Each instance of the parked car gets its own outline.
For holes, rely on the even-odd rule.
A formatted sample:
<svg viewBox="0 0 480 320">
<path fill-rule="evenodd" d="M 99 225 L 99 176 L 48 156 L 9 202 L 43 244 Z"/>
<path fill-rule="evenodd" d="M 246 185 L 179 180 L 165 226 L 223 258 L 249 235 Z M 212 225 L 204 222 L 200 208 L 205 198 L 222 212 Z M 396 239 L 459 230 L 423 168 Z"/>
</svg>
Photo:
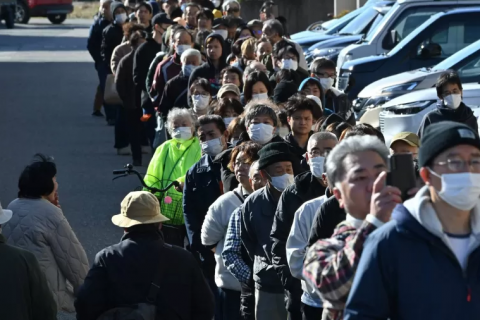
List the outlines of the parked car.
<svg viewBox="0 0 480 320">
<path fill-rule="evenodd" d="M 379 117 L 380 121 L 380 128 L 388 145 L 392 138 L 396 133 L 404 131 L 417 132 L 423 119 L 426 114 L 436 108 L 438 103 L 441 103 L 437 96 L 436 88 L 432 88 L 416 91 L 403 95 L 384 104 L 381 108 L 382 110 Z M 480 84 L 476 83 L 467 83 L 463 85 L 463 101 L 467 106 L 471 108 L 478 120 L 480 114 Z"/>
<path fill-rule="evenodd" d="M 15 20 L 15 16 L 16 2 L 13 0 L 0 0 L 0 22 L 3 20 L 5 23 L 6 28 L 10 29 L 14 28 Z"/>
<path fill-rule="evenodd" d="M 387 54 L 362 58 L 347 62 L 342 66 L 338 80 L 338 88 L 347 92 L 350 99 L 355 99 L 361 90 L 374 81 L 399 73 L 424 67 L 435 65 L 467 46 L 480 39 L 480 7 L 455 9 L 435 14 L 425 22 L 419 26 L 405 38 L 392 50 Z"/>
<path fill-rule="evenodd" d="M 476 82 L 480 82 L 480 40 L 479 40 L 459 51 L 433 67 L 419 69 L 398 74 L 378 80 L 367 86 L 358 94 L 358 98 L 354 102 L 354 109 L 358 119 L 362 122 L 371 124 L 377 126 L 379 113 L 383 104 L 401 95 L 415 91 L 433 87 L 441 73 L 447 70 L 456 70 L 458 73 L 463 83 Z"/>
<path fill-rule="evenodd" d="M 31 17 L 47 17 L 49 21 L 53 24 L 59 24 L 63 23 L 66 19 L 69 13 L 73 12 L 73 4 L 72 0 L 17 0 L 16 17 L 16 22 L 25 24 L 29 21 Z"/>
<path fill-rule="evenodd" d="M 343 48 L 362 39 L 363 36 L 369 32 L 373 31 L 379 24 L 385 15 L 392 7 L 395 1 L 380 1 L 366 8 L 335 35 L 333 35 L 331 39 L 319 42 L 309 47 L 305 54 L 308 63 L 317 57 L 327 57 L 332 60 L 336 61 L 339 53 Z"/>
<path fill-rule="evenodd" d="M 468 6 L 480 6 L 480 1 L 476 0 L 399 0 L 386 15 L 374 32 L 369 34 L 361 43 L 351 45 L 343 49 L 340 53 L 337 62 L 337 72 L 340 76 L 340 70 L 346 62 L 357 59 L 370 56 L 383 54 L 390 51 L 420 25 L 436 13 L 452 9 Z M 346 85 L 345 83 L 336 85 Z"/>
</svg>

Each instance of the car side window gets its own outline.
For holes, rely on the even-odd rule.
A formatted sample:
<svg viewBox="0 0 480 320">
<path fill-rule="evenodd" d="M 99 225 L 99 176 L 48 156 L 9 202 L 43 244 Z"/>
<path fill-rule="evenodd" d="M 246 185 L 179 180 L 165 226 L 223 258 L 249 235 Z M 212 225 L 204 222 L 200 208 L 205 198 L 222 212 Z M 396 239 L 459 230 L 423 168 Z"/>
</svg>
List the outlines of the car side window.
<svg viewBox="0 0 480 320">
<path fill-rule="evenodd" d="M 447 8 L 443 6 L 427 6 L 425 7 L 416 7 L 407 9 L 399 16 L 391 27 L 383 40 L 382 45 L 385 50 L 390 50 L 403 39 L 409 35 L 413 31 L 427 20 L 433 15 Z M 394 29 L 396 33 L 396 39 L 393 43 L 391 35 Z"/>
<path fill-rule="evenodd" d="M 421 42 L 417 50 L 417 56 L 420 56 L 424 58 L 440 58 L 445 59 L 469 45 L 480 38 L 480 19 L 476 19 L 468 14 L 457 15 L 450 17 L 446 17 L 437 22 L 429 28 L 430 32 L 425 33 Z M 473 36 L 473 32 L 477 32 L 475 37 Z M 426 54 L 425 50 L 430 51 Z"/>
<path fill-rule="evenodd" d="M 462 82 L 480 82 L 480 51 L 477 51 L 469 57 L 463 61 L 458 65 L 454 67 L 462 80 Z"/>
</svg>

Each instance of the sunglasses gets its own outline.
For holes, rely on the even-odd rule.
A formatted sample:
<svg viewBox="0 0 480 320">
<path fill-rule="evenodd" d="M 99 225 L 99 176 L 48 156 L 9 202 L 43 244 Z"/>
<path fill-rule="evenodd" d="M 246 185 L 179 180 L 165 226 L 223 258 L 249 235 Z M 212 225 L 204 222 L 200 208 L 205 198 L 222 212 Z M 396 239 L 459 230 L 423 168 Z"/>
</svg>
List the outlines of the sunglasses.
<svg viewBox="0 0 480 320">
<path fill-rule="evenodd" d="M 255 36 L 255 34 L 258 35 L 262 35 L 262 30 L 252 30 L 252 32 Z"/>
</svg>

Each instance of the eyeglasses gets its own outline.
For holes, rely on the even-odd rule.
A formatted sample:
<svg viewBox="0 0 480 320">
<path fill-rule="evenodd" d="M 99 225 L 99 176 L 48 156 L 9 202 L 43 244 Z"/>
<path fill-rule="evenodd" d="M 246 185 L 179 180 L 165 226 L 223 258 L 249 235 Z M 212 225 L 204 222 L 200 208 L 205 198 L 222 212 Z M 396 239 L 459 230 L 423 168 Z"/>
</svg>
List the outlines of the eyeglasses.
<svg viewBox="0 0 480 320">
<path fill-rule="evenodd" d="M 255 35 L 262 35 L 262 30 L 252 30 L 252 33 Z"/>
<path fill-rule="evenodd" d="M 456 172 L 466 171 L 471 168 L 472 170 L 476 172 L 480 172 L 480 158 L 476 157 L 478 158 L 474 158 L 469 161 L 464 161 L 466 160 L 456 158 L 452 159 L 447 159 L 447 161 L 436 162 L 438 163 L 435 164 L 441 166 L 445 166 L 450 170 Z"/>
</svg>

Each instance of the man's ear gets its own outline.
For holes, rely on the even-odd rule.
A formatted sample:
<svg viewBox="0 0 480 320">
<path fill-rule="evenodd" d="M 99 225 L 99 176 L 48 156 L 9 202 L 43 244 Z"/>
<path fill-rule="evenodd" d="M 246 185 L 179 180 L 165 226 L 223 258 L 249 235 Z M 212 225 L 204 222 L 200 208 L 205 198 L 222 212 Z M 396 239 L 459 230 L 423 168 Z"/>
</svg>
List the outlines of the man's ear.
<svg viewBox="0 0 480 320">
<path fill-rule="evenodd" d="M 423 181 L 426 185 L 430 185 L 430 179 L 431 174 L 427 167 L 422 167 L 420 170 L 420 176 Z"/>
<path fill-rule="evenodd" d="M 337 199 L 339 203 L 340 208 L 344 208 L 344 203 L 340 190 L 336 187 L 334 187 L 333 190 L 333 194 Z"/>
</svg>

